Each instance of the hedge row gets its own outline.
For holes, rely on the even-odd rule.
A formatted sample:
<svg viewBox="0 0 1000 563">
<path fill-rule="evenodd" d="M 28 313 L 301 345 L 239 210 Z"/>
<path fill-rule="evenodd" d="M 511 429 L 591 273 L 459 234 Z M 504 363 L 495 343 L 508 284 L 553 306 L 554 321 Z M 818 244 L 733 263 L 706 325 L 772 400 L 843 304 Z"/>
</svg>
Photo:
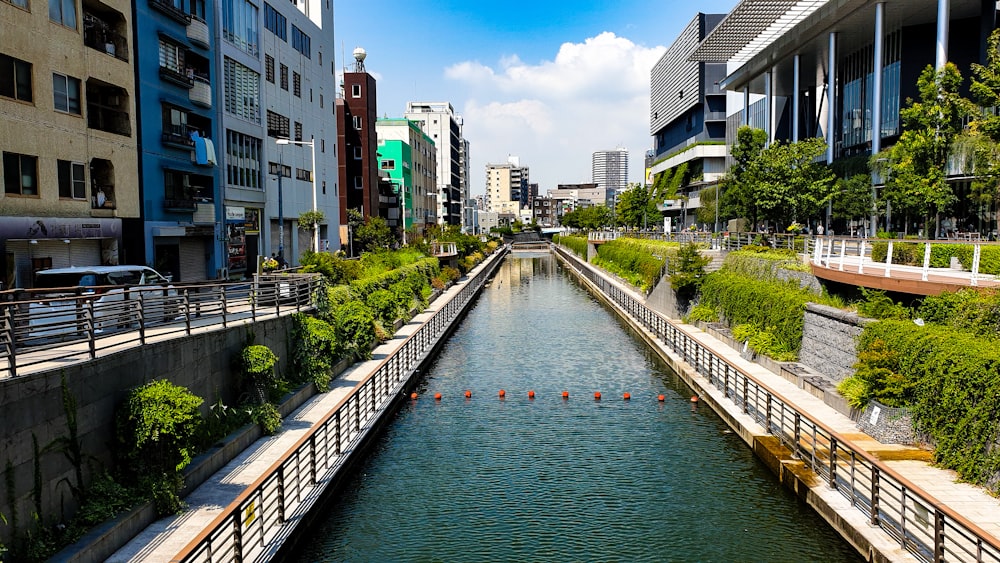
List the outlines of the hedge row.
<svg viewBox="0 0 1000 563">
<path fill-rule="evenodd" d="M 554 235 L 553 239 L 556 244 L 560 244 L 565 246 L 571 250 L 577 255 L 585 260 L 587 259 L 587 247 L 588 243 L 586 237 L 582 236 L 564 235 Z"/>
<path fill-rule="evenodd" d="M 881 321 L 867 326 L 859 338 L 858 347 L 860 360 L 853 381 L 867 397 L 910 408 L 917 428 L 931 437 L 935 444 L 934 459 L 943 466 L 957 471 L 962 479 L 1000 491 L 1000 424 L 1000 348 L 996 339 L 987 339 L 949 327 L 927 324 L 921 328 L 910 321 Z"/>
<path fill-rule="evenodd" d="M 598 245 L 598 253 L 593 262 L 598 265 L 616 274 L 645 291 L 652 289 L 665 272 L 668 261 L 675 261 L 680 243 L 628 238 L 621 238 Z"/>
</svg>

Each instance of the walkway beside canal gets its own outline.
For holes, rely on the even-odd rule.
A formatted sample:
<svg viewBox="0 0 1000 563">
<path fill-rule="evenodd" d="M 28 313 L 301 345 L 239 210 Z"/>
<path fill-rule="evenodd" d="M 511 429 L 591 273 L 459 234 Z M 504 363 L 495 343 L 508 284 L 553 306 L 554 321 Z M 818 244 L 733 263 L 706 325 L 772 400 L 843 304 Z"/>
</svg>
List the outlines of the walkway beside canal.
<svg viewBox="0 0 1000 563">
<path fill-rule="evenodd" d="M 401 348 L 410 336 L 460 293 L 482 271 L 504 256 L 505 252 L 497 252 L 437 299 L 426 309 L 399 329 L 391 340 L 375 348 L 371 360 L 354 364 L 332 382 L 330 391 L 313 397 L 284 419 L 281 431 L 276 435 L 260 439 L 184 499 L 188 507 L 182 514 L 160 519 L 108 559 L 113 562 L 138 561 L 166 562 L 179 560 L 178 556 L 190 543 L 201 535 L 250 487 L 259 481 L 273 466 L 293 449 L 310 430 L 358 389 L 359 384 L 371 376 L 384 362 Z M 343 445 L 336 466 L 342 466 L 360 441 L 358 434 L 365 434 L 376 422 L 360 426 L 352 435 L 342 437 Z M 312 498 L 300 504 L 311 506 L 323 493 L 324 487 L 314 487 L 306 494 Z M 268 559 L 280 548 L 286 536 L 263 547 Z M 391 400 L 381 405 L 371 420 L 377 421 L 391 404 Z M 288 519 L 299 520 L 306 515 L 297 509 Z M 261 537 L 246 538 L 249 543 L 260 542 Z M 258 516 L 250 514 L 242 516 L 251 521 Z M 225 556 L 216 555 L 215 560 L 224 560 Z"/>
<path fill-rule="evenodd" d="M 936 502 L 935 506 L 947 507 L 967 522 L 969 528 L 978 528 L 995 547 L 1000 545 L 1000 500 L 991 496 L 982 488 L 959 482 L 955 472 L 934 467 L 927 452 L 914 447 L 884 444 L 860 431 L 852 420 L 807 391 L 756 363 L 745 359 L 738 351 L 697 327 L 676 321 L 673 325 L 715 355 L 744 372 L 755 381 L 836 432 L 857 450 L 867 452 Z M 867 514 L 796 459 L 768 432 L 710 380 L 698 372 L 691 357 L 687 361 L 639 320 L 628 315 L 626 310 L 598 290 L 588 279 L 586 284 L 613 306 L 701 397 L 701 404 L 710 404 L 777 473 L 784 483 L 795 490 L 863 553 L 867 553 L 869 560 L 920 561 L 882 529 L 871 525 Z M 596 268 L 583 263 L 567 251 L 573 269 L 587 268 L 641 304 L 646 297 Z M 933 529 L 935 517 L 933 513 L 924 515 L 924 523 Z M 963 554 L 949 553 L 947 560 L 970 560 Z M 988 561 L 999 560 L 995 552 L 979 558 Z"/>
</svg>

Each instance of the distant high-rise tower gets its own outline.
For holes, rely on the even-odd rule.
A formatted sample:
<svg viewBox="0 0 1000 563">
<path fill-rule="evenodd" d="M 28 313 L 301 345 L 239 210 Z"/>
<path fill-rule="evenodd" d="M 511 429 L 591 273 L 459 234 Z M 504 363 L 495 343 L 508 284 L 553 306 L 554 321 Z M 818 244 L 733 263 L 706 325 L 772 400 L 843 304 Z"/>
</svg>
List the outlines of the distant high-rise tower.
<svg viewBox="0 0 1000 563">
<path fill-rule="evenodd" d="M 617 193 L 624 191 L 628 184 L 628 149 L 620 147 L 613 150 L 597 151 L 593 153 L 592 162 L 592 182 L 599 187 L 607 190 L 608 205 L 612 204 Z"/>
</svg>

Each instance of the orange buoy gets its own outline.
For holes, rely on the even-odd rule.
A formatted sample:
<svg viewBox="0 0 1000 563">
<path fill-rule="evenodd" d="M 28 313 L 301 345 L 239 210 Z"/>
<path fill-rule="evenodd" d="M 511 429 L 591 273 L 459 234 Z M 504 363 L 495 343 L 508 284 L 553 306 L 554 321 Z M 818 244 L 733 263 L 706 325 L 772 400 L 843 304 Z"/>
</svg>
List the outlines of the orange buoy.
<svg viewBox="0 0 1000 563">
<path fill-rule="evenodd" d="M 662 394 L 661 394 L 657 396 L 659 402 L 664 402 L 665 400 L 665 396 Z"/>
<path fill-rule="evenodd" d="M 596 400 L 600 400 L 601 398 L 601 393 L 599 392 L 595 392 L 594 395 L 594 399 Z"/>
<path fill-rule="evenodd" d="M 569 394 L 568 391 L 563 391 L 562 393 L 562 397 L 563 399 L 567 399 L 569 398 Z"/>
<path fill-rule="evenodd" d="M 506 393 L 505 390 L 501 389 L 499 392 L 499 397 L 501 398 L 505 398 Z"/>
<path fill-rule="evenodd" d="M 534 399 L 535 397 L 535 393 L 533 390 L 529 390 L 528 393 L 529 400 L 530 399 Z"/>
<path fill-rule="evenodd" d="M 441 393 L 436 393 L 434 397 L 436 399 L 434 400 L 440 401 L 442 397 Z"/>
<path fill-rule="evenodd" d="M 693 403 L 697 403 L 699 399 L 698 398 L 696 395 L 694 396 L 692 396 L 690 400 Z"/>
<path fill-rule="evenodd" d="M 472 395 L 470 390 L 466 390 L 464 394 L 465 398 L 471 398 Z"/>
<path fill-rule="evenodd" d="M 631 396 L 630 397 L 630 393 L 626 392 L 625 394 L 624 392 L 623 399 L 626 400 L 630 400 Z"/>
<path fill-rule="evenodd" d="M 411 393 L 410 397 L 412 400 L 416 400 L 418 398 L 418 394 L 416 392 L 412 392 L 414 393 Z"/>
</svg>

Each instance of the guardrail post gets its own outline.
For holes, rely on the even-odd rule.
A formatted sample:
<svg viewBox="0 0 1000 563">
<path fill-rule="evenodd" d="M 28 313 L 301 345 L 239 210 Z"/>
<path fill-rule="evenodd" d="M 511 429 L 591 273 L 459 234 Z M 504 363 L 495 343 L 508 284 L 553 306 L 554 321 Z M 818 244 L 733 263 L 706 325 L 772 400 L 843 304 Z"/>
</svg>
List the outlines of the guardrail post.
<svg viewBox="0 0 1000 563">
<path fill-rule="evenodd" d="M 837 459 L 837 439 L 831 436 L 830 443 L 829 477 L 829 483 L 830 487 L 836 489 L 837 487 L 836 481 Z"/>
<path fill-rule="evenodd" d="M 244 543 L 243 532 L 242 511 L 237 510 L 233 512 L 233 516 L 235 527 L 234 542 L 233 555 L 237 563 L 242 562 L 244 558 L 243 555 L 243 545 Z"/>
<path fill-rule="evenodd" d="M 974 287 L 978 286 L 978 282 L 981 253 L 981 245 L 977 243 L 974 245 L 974 249 L 970 280 L 970 285 Z"/>
<path fill-rule="evenodd" d="M 937 563 L 944 563 L 946 559 L 944 541 L 945 543 L 944 516 L 940 509 L 935 508 L 934 517 L 934 561 Z"/>
<path fill-rule="evenodd" d="M 5 341 L 9 365 L 8 371 L 11 377 L 17 377 L 16 365 L 15 326 L 13 311 L 14 305 L 8 305 L 4 307 L 4 330 L 7 334 Z"/>
<path fill-rule="evenodd" d="M 870 517 L 869 521 L 872 526 L 878 526 L 880 522 L 880 482 L 880 472 L 878 466 L 873 464 L 871 468 L 871 502 Z"/>
<path fill-rule="evenodd" d="M 278 488 L 277 492 L 278 510 L 278 518 L 280 523 L 284 523 L 286 519 L 285 514 L 285 465 L 283 464 L 278 467 Z"/>
<path fill-rule="evenodd" d="M 88 299 L 84 314 L 85 316 L 85 322 L 88 335 L 89 355 L 91 359 L 96 359 L 96 345 L 95 324 L 94 305 L 92 299 Z"/>
<path fill-rule="evenodd" d="M 222 320 L 222 324 L 225 329 L 228 325 L 227 322 L 227 293 L 226 288 L 224 285 L 220 287 L 221 296 Z"/>
<path fill-rule="evenodd" d="M 766 395 L 765 422 L 765 429 L 767 433 L 772 434 L 772 426 L 771 422 L 772 414 L 772 402 L 773 396 L 769 391 Z"/>
<path fill-rule="evenodd" d="M 140 344 L 145 345 L 146 343 L 145 317 L 144 304 L 144 299 L 137 299 L 137 318 L 139 329 Z"/>
<path fill-rule="evenodd" d="M 317 455 L 316 434 L 312 433 L 309 440 L 310 444 L 310 484 L 316 485 L 317 481 Z"/>
<path fill-rule="evenodd" d="M 921 281 L 927 281 L 929 272 L 931 253 L 931 245 L 929 242 L 924 244 L 924 255 L 922 271 L 921 276 Z"/>
<path fill-rule="evenodd" d="M 796 410 L 794 413 L 794 419 L 793 442 L 792 455 L 797 458 L 800 457 L 801 439 L 801 414 Z"/>
<path fill-rule="evenodd" d="M 858 273 L 863 275 L 864 271 L 864 261 L 866 245 L 866 241 L 862 240 L 860 244 L 859 254 L 859 258 Z"/>
<path fill-rule="evenodd" d="M 186 335 L 191 335 L 191 326 L 190 303 L 189 290 L 184 288 L 183 293 L 184 316 L 185 324 Z"/>
<path fill-rule="evenodd" d="M 893 250 L 893 241 L 889 239 L 888 245 L 885 267 L 884 277 L 891 277 L 890 272 L 892 264 Z"/>
</svg>

